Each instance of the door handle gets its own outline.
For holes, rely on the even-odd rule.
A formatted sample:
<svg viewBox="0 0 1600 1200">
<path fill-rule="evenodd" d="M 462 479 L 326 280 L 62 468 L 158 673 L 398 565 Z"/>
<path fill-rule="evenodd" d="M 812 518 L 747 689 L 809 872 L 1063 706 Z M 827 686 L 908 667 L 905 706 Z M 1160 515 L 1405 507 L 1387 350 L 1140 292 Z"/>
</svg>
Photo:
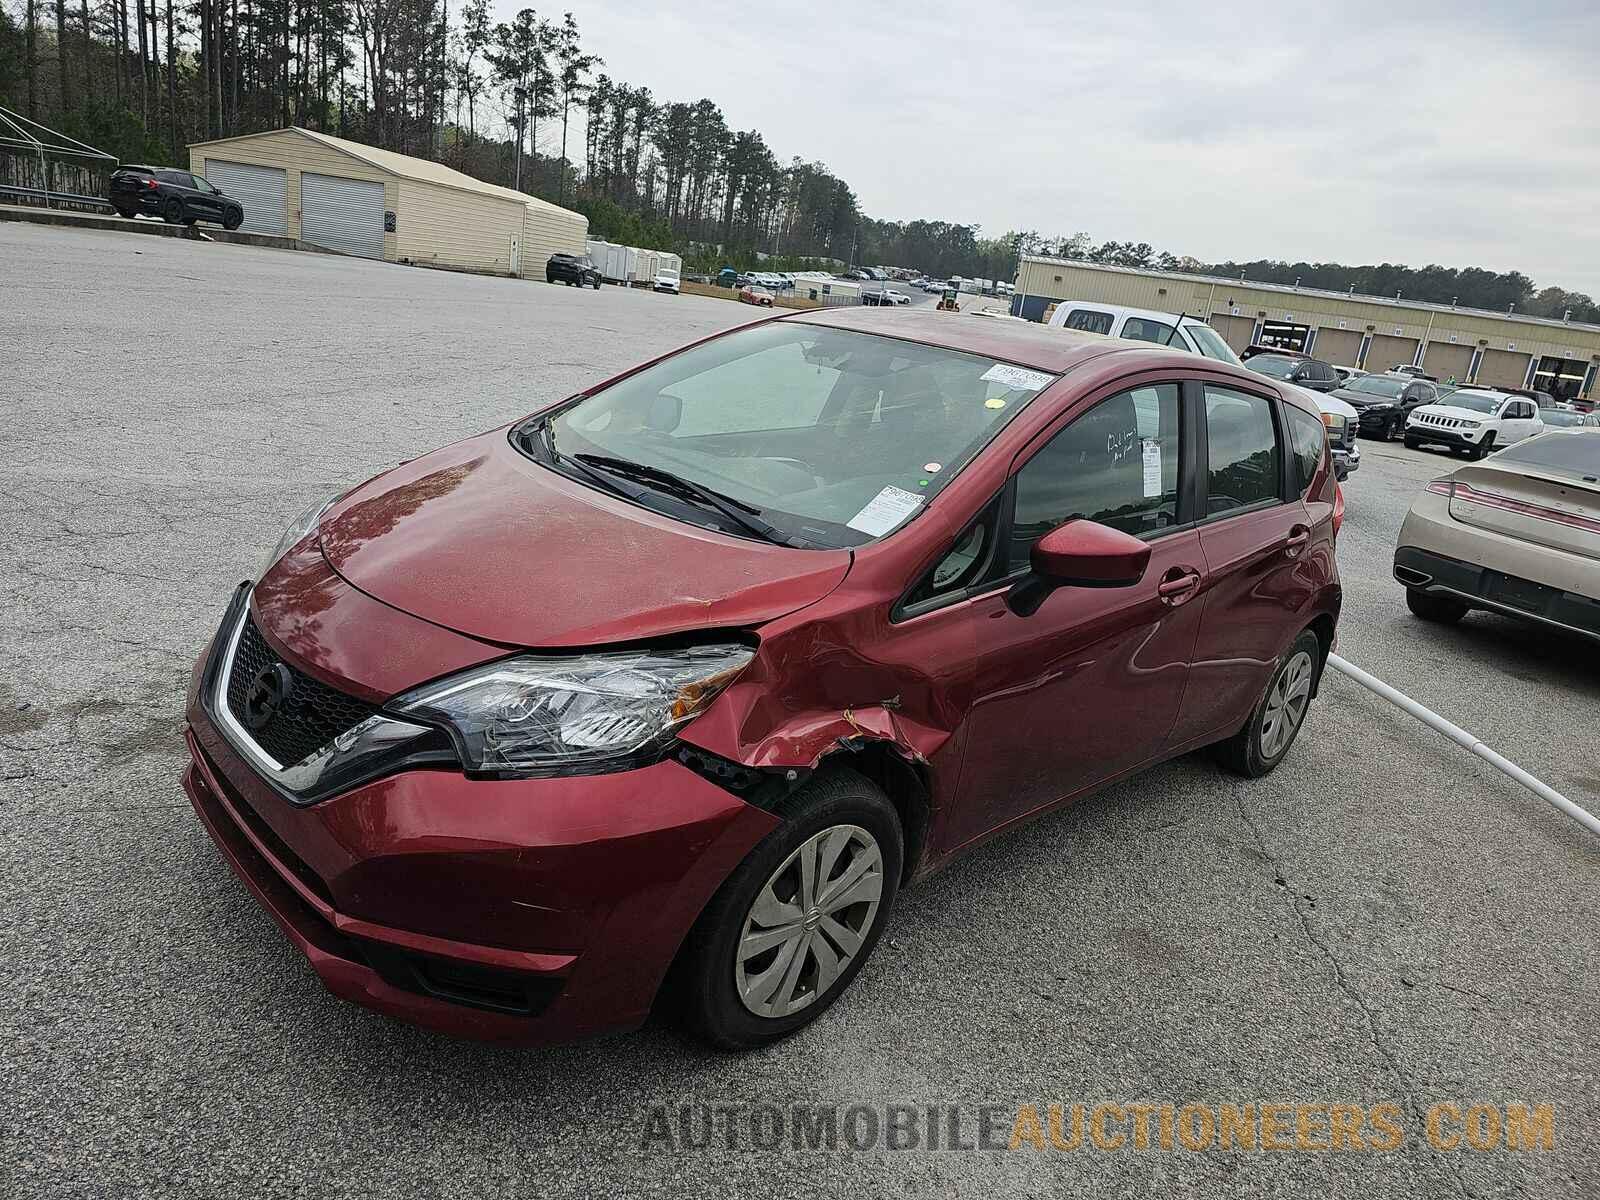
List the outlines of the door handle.
<svg viewBox="0 0 1600 1200">
<path fill-rule="evenodd" d="M 1309 542 L 1310 532 L 1308 525 L 1298 524 L 1292 527 L 1286 540 L 1285 547 L 1286 552 L 1289 557 L 1296 557 Z"/>
<path fill-rule="evenodd" d="M 1200 583 L 1200 577 L 1198 573 L 1189 568 L 1172 568 L 1158 584 L 1157 593 L 1163 603 L 1175 607 L 1184 603 L 1194 595 Z"/>
</svg>

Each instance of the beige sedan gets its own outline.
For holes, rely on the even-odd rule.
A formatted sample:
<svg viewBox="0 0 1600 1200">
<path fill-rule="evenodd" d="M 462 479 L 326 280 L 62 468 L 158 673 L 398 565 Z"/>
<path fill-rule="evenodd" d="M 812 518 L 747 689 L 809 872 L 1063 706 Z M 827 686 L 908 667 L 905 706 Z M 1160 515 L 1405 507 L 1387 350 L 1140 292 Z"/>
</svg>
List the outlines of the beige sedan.
<svg viewBox="0 0 1600 1200">
<path fill-rule="evenodd" d="M 1414 503 L 1402 527 L 1394 559 L 1394 577 L 1405 586 L 1409 610 L 1425 620 L 1454 623 L 1472 609 L 1500 612 L 1600 640 L 1600 428 L 1574 428 L 1549 431 L 1525 440 L 1431 482 Z"/>
</svg>

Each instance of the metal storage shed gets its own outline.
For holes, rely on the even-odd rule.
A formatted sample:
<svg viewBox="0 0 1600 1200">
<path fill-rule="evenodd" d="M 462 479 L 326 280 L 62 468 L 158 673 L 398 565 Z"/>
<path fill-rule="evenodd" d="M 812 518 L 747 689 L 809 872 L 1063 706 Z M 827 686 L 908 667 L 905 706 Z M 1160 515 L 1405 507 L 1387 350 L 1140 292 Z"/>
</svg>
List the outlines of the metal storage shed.
<svg viewBox="0 0 1600 1200">
<path fill-rule="evenodd" d="M 582 254 L 587 232 L 587 217 L 516 191 L 484 182 L 440 164 L 296 127 L 195 144 L 190 148 L 191 168 L 245 205 L 243 228 L 285 234 L 311 243 L 367 257 L 491 273 L 540 276 L 549 255 L 558 251 Z"/>
</svg>

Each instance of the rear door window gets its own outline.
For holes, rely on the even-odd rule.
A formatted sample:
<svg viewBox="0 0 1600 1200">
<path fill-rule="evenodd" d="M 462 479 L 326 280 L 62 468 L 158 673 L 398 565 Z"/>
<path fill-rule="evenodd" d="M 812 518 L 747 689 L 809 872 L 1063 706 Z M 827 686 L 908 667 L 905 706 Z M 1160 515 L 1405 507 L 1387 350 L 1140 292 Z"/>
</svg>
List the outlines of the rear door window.
<svg viewBox="0 0 1600 1200">
<path fill-rule="evenodd" d="M 1064 328 L 1100 334 L 1109 334 L 1112 328 L 1113 318 L 1111 314 L 1106 312 L 1086 309 L 1073 309 L 1068 315 L 1064 323 Z"/>
<path fill-rule="evenodd" d="M 1152 537 L 1178 522 L 1179 387 L 1174 383 L 1127 390 L 1098 403 L 1059 432 L 1018 471 L 1008 568 L 1013 572 L 1029 569 L 1031 545 L 1046 533 L 1069 519 L 1086 518 L 1140 537 Z"/>
<path fill-rule="evenodd" d="M 1124 323 L 1121 335 L 1125 339 L 1142 340 L 1164 345 L 1173 337 L 1173 326 L 1147 318 L 1129 317 Z"/>
<path fill-rule="evenodd" d="M 1281 454 L 1271 402 L 1259 397 L 1208 385 L 1204 388 L 1208 442 L 1207 485 L 1207 514 L 1215 515 L 1280 499 L 1281 477 Z"/>
</svg>

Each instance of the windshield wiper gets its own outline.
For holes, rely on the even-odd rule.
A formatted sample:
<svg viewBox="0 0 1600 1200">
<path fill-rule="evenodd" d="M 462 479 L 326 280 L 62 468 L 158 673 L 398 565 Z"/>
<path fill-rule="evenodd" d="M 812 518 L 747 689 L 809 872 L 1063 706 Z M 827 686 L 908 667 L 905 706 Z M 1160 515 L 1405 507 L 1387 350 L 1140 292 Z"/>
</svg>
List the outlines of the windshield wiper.
<svg viewBox="0 0 1600 1200">
<path fill-rule="evenodd" d="M 734 499 L 698 483 L 657 467 L 613 456 L 579 453 L 570 459 L 590 470 L 599 469 L 609 474 L 641 480 L 710 508 L 746 531 L 774 544 L 789 546 L 793 544 L 779 528 L 761 517 L 759 509 Z"/>
</svg>

